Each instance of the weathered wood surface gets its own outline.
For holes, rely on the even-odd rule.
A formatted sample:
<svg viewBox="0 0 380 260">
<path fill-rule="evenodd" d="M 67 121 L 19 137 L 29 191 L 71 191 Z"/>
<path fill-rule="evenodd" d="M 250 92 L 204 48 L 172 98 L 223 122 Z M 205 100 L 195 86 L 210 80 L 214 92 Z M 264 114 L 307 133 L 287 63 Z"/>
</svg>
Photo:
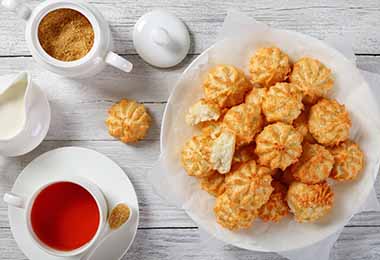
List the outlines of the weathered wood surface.
<svg viewBox="0 0 380 260">
<path fill-rule="evenodd" d="M 310 1 L 296 0 L 288 1 L 266 0 L 255 1 L 245 0 L 238 1 L 230 0 L 225 1 L 215 0 L 202 1 L 198 0 L 179 1 L 175 0 L 162 0 L 158 1 L 146 0 L 109 0 L 103 1 L 94 0 L 89 1 L 99 8 L 111 26 L 114 38 L 116 52 L 123 54 L 130 54 L 135 53 L 132 40 L 133 27 L 138 18 L 146 12 L 158 8 L 165 8 L 176 14 L 185 21 L 192 35 L 192 44 L 191 53 L 199 53 L 213 43 L 220 27 L 228 10 L 233 9 L 240 11 L 270 25 L 278 28 L 294 30 L 314 36 L 321 39 L 334 35 L 339 35 L 343 33 L 351 33 L 355 36 L 354 47 L 355 53 L 380 53 L 380 48 L 378 41 L 380 37 L 379 22 L 380 5 L 378 0 L 366 0 L 362 1 L 350 0 L 332 1 L 326 0 Z M 0 55 L 24 55 L 29 54 L 24 39 L 24 22 L 15 17 L 12 13 L 2 8 L 0 12 Z M 29 6 L 35 7 L 40 1 L 27 1 Z"/>
<path fill-rule="evenodd" d="M 140 229 L 137 234 L 136 239 L 128 252 L 122 259 L 144 260 L 149 259 L 174 260 L 180 259 L 189 260 L 199 259 L 206 260 L 224 260 L 228 259 L 251 260 L 284 260 L 286 259 L 274 253 L 256 253 L 230 246 L 221 244 L 212 240 L 210 241 L 200 236 L 198 229 Z M 378 238 L 379 227 L 372 228 L 358 227 L 349 227 L 344 230 L 331 253 L 331 259 L 338 260 L 378 260 L 380 257 L 380 242 Z M 8 239 L 11 235 L 10 230 L 6 229 L 0 233 L 0 242 L 3 248 L 1 257 L 4 259 L 14 259 L 23 260 L 27 259 L 17 247 L 15 241 Z"/>
<path fill-rule="evenodd" d="M 160 1 L 142 0 L 130 0 L 124 1 L 107 0 L 103 1 L 89 1 L 99 8 L 110 23 L 114 37 L 116 53 L 124 54 L 135 65 L 131 74 L 123 74 L 116 70 L 109 68 L 94 78 L 80 81 L 62 78 L 38 68 L 30 56 L 24 40 L 24 23 L 14 17 L 12 13 L 0 8 L 0 75 L 22 70 L 32 71 L 35 82 L 40 85 L 48 96 L 52 109 L 52 124 L 46 139 L 34 152 L 18 158 L 0 158 L 0 196 L 11 188 L 20 171 L 32 160 L 41 154 L 52 149 L 64 146 L 81 146 L 96 150 L 108 156 L 122 167 L 134 184 L 139 198 L 141 219 L 138 235 L 131 249 L 123 259 L 252 259 L 275 260 L 284 259 L 274 254 L 254 253 L 228 246 L 207 243 L 199 238 L 199 233 L 196 225 L 183 211 L 170 206 L 155 194 L 145 176 L 159 155 L 159 142 L 160 124 L 166 101 L 179 76 L 185 68 L 200 52 L 213 43 L 228 9 L 236 9 L 270 25 L 280 28 L 296 30 L 322 39 L 331 36 L 351 32 L 354 36 L 354 50 L 357 54 L 357 67 L 370 71 L 380 73 L 380 0 L 353 1 L 330 1 L 326 0 L 310 1 L 284 1 L 268 0 L 252 1 L 244 0 L 238 1 L 194 0 L 184 1 L 164 0 Z M 192 42 L 191 54 L 178 67 L 163 70 L 154 68 L 143 62 L 135 53 L 131 38 L 134 23 L 143 13 L 162 6 L 175 13 L 185 21 L 191 32 Z M 107 107 L 122 97 L 136 99 L 146 104 L 152 115 L 154 122 L 146 140 L 134 145 L 124 145 L 109 136 L 104 125 Z M 348 225 L 332 251 L 331 259 L 380 259 L 380 212 L 368 212 L 356 215 Z M 9 226 L 6 205 L 0 200 L 0 259 L 25 259 L 12 237 Z M 375 188 L 380 199 L 380 186 L 378 181 Z M 27 2 L 34 7 L 39 1 Z"/>
</svg>

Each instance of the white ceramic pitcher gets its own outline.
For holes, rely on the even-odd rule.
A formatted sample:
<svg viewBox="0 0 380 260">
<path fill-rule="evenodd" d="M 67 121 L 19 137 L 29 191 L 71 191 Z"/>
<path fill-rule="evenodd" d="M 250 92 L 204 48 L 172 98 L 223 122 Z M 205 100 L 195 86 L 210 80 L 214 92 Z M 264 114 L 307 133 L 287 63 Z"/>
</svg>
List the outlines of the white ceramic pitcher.
<svg viewBox="0 0 380 260">
<path fill-rule="evenodd" d="M 20 104 L 20 114 L 22 118 L 19 122 L 18 126 L 12 129 L 12 135 L 4 135 L 0 135 L 0 155 L 5 156 L 16 156 L 24 154 L 32 150 L 40 144 L 47 134 L 50 123 L 50 107 L 46 96 L 38 86 L 32 83 L 31 76 L 28 72 L 22 72 L 18 74 L 0 76 L 0 109 L 4 109 L 4 103 L 1 102 L 3 95 L 8 95 L 12 89 L 21 85 L 23 86 L 22 91 L 17 94 L 21 95 L 22 101 Z M 0 127 L 6 127 L 10 127 L 15 123 L 11 121 L 16 119 L 14 114 L 6 117 L 6 122 L 2 122 Z M 4 133 L 4 128 L 2 128 L 2 134 Z"/>
<path fill-rule="evenodd" d="M 125 72 L 130 72 L 133 66 L 130 62 L 110 50 L 112 47 L 112 39 L 110 30 L 106 21 L 99 11 L 88 3 L 80 0 L 47 0 L 39 4 L 36 8 L 32 10 L 20 0 L 3 0 L 2 5 L 8 9 L 15 11 L 18 16 L 26 21 L 26 29 L 25 31 L 27 44 L 35 60 L 46 69 L 60 75 L 68 77 L 79 78 L 90 77 L 100 72 L 108 64 L 113 66 Z M 61 61 L 52 57 L 46 53 L 40 44 L 38 37 L 38 28 L 41 21 L 50 11 L 65 8 L 76 10 L 86 17 L 93 27 L 94 33 L 94 40 L 93 47 L 85 56 L 80 59 L 72 61 Z"/>
</svg>

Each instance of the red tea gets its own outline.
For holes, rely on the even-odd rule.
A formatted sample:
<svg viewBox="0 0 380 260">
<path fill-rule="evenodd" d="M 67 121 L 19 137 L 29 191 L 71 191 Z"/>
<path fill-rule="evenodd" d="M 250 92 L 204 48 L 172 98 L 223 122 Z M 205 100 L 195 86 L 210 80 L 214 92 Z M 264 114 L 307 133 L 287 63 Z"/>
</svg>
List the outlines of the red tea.
<svg viewBox="0 0 380 260">
<path fill-rule="evenodd" d="M 31 212 L 31 224 L 34 232 L 39 239 L 45 244 L 54 249 L 64 251 L 68 251 L 76 249 L 82 246 L 91 240 L 94 236 L 98 228 L 100 216 L 98 207 L 96 201 L 88 191 L 79 185 L 69 182 L 60 182 L 51 185 L 42 190 L 34 201 Z"/>
</svg>

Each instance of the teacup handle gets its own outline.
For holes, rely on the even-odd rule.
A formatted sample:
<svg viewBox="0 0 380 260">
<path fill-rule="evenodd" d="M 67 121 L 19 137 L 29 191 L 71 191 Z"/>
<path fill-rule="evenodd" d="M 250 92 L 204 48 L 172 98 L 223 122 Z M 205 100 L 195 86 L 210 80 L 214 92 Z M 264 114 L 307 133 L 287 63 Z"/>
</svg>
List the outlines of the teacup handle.
<svg viewBox="0 0 380 260">
<path fill-rule="evenodd" d="M 1 3 L 4 7 L 12 11 L 16 12 L 17 16 L 23 19 L 24 20 L 28 20 L 32 11 L 31 10 L 30 8 L 23 3 L 23 1 L 19 0 L 3 0 Z"/>
<path fill-rule="evenodd" d="M 25 201 L 21 196 L 11 193 L 5 193 L 3 198 L 4 202 L 11 206 L 13 206 L 19 208 L 24 208 L 25 206 Z"/>
<path fill-rule="evenodd" d="M 125 72 L 129 72 L 132 70 L 133 66 L 133 64 L 127 60 L 123 58 L 115 53 L 111 51 L 106 55 L 105 60 L 105 62 L 110 65 L 119 69 Z"/>
</svg>

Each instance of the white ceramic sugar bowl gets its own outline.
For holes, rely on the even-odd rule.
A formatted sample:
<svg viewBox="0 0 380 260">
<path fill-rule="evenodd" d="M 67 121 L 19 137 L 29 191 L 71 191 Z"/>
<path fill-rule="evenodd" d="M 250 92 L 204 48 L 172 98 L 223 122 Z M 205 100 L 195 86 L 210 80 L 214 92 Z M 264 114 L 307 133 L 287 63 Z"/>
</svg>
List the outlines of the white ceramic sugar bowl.
<svg viewBox="0 0 380 260">
<path fill-rule="evenodd" d="M 47 0 L 39 4 L 33 11 L 20 0 L 3 0 L 2 5 L 7 8 L 16 12 L 18 16 L 26 21 L 26 40 L 29 48 L 34 58 L 41 66 L 50 71 L 63 76 L 77 78 L 90 77 L 100 72 L 108 64 L 126 72 L 130 72 L 133 66 L 130 62 L 110 50 L 112 47 L 112 39 L 110 30 L 106 21 L 99 11 L 88 3 L 80 0 Z M 38 27 L 43 17 L 51 11 L 63 8 L 72 9 L 81 13 L 88 19 L 92 26 L 94 31 L 94 43 L 92 48 L 83 58 L 73 61 L 61 61 L 54 58 L 45 52 L 40 43 L 38 37 Z"/>
</svg>

